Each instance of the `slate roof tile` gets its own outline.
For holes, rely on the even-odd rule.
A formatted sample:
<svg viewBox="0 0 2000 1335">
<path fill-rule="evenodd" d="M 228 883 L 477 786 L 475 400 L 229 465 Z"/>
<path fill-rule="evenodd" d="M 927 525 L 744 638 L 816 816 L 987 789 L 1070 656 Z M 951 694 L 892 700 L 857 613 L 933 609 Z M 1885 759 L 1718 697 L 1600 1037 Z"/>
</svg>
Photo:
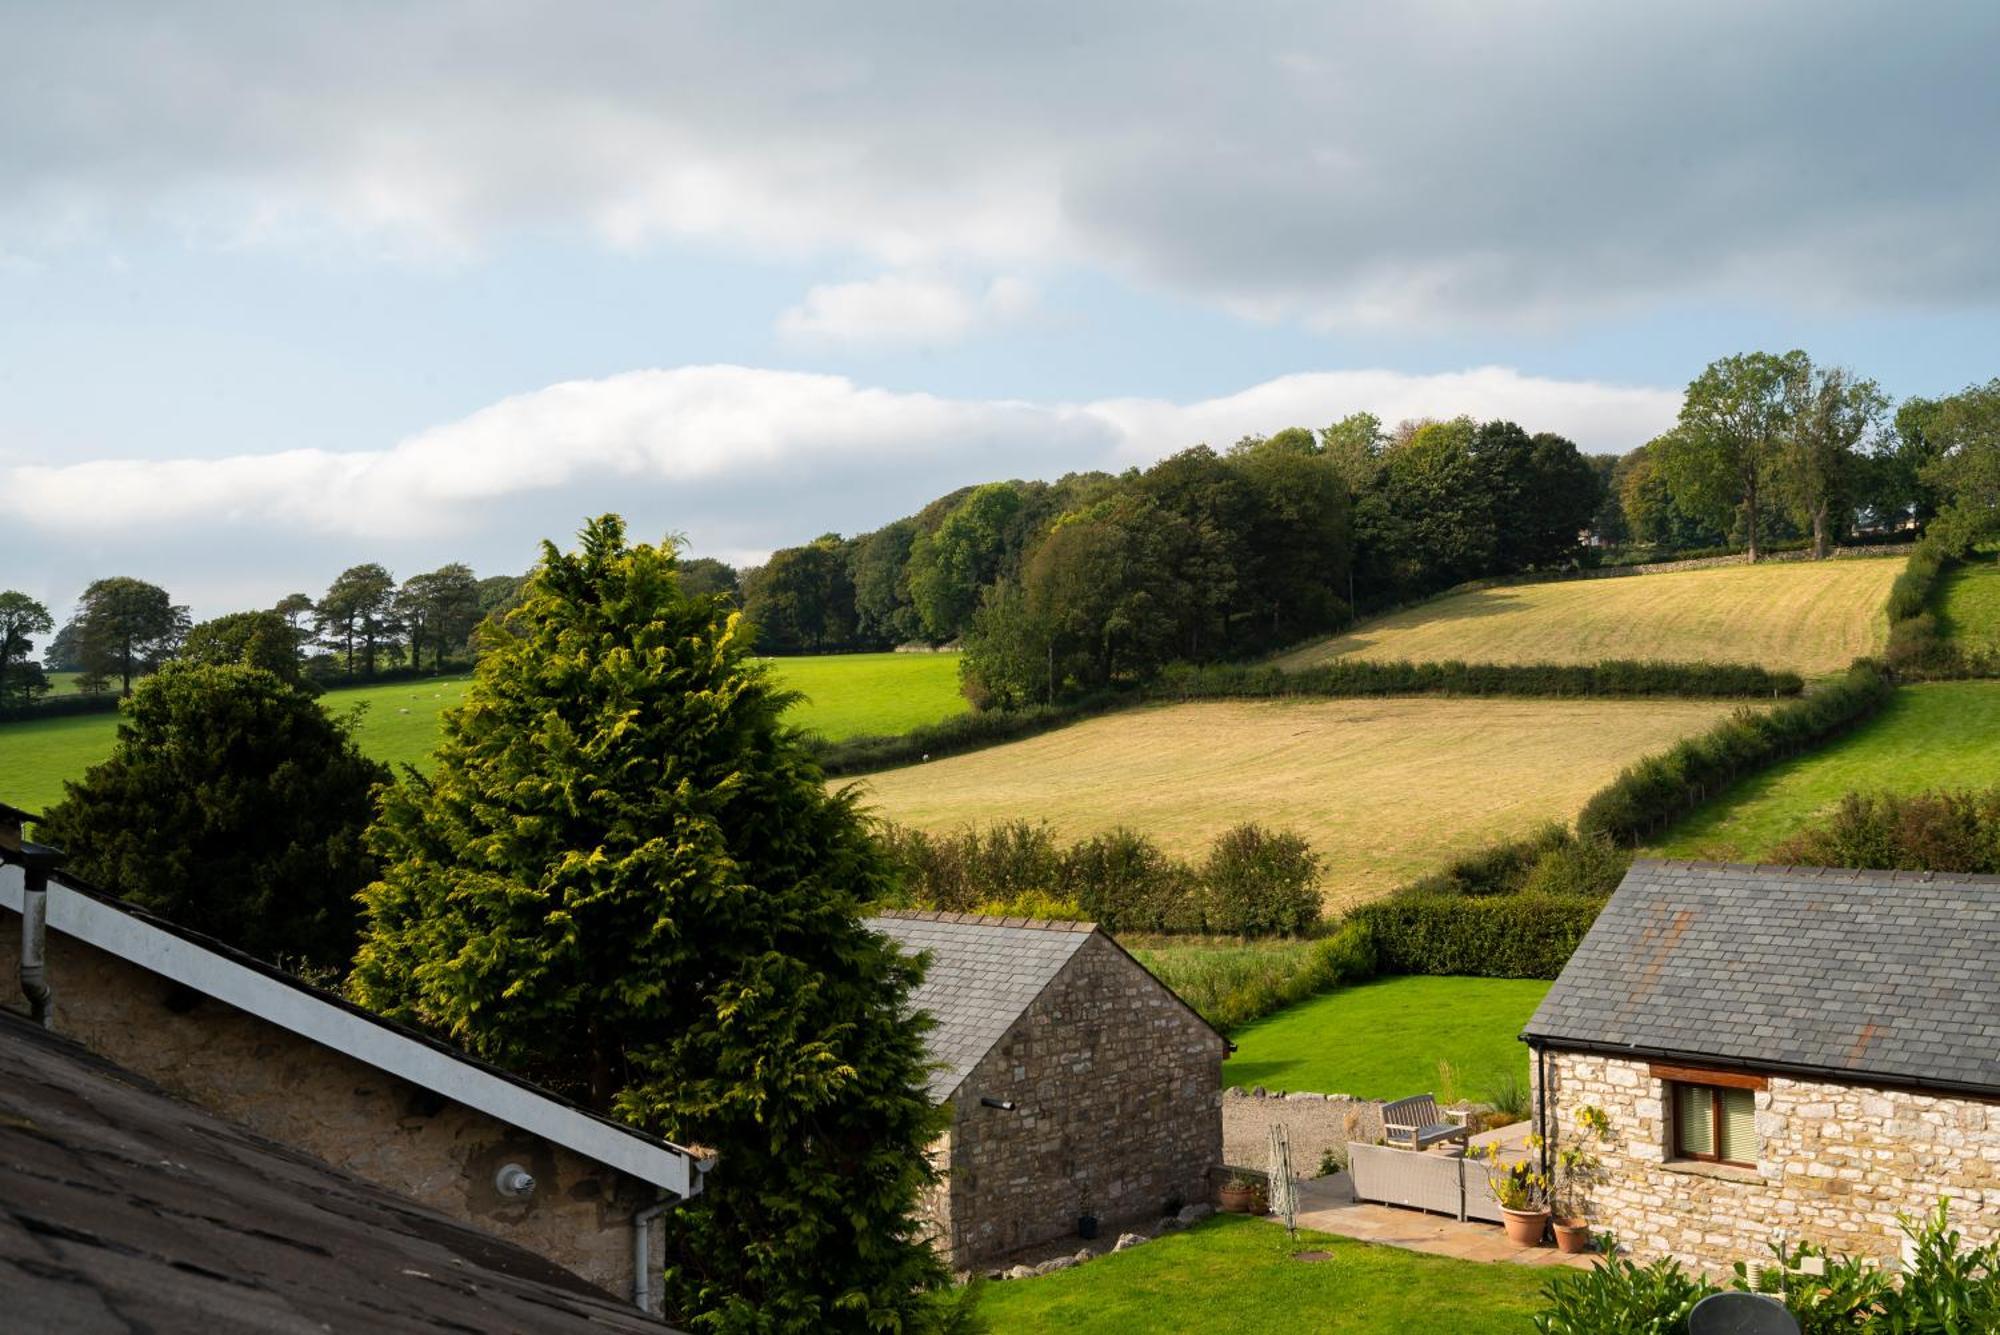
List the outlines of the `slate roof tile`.
<svg viewBox="0 0 2000 1335">
<path fill-rule="evenodd" d="M 1747 1065 L 1816 1067 L 1894 1082 L 2000 1091 L 2000 922 L 2000 878 L 1640 860 L 1632 868 L 1523 1032 L 1529 1038 L 1708 1058 Z"/>
</svg>

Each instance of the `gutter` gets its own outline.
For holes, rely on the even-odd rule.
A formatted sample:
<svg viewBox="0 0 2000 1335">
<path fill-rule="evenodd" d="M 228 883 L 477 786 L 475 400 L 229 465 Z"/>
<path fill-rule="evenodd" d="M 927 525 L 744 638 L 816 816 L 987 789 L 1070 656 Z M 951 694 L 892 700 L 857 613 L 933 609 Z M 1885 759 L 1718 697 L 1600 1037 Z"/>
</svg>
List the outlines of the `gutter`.
<svg viewBox="0 0 2000 1335">
<path fill-rule="evenodd" d="M 21 866 L 24 874 L 21 904 L 21 936 L 19 954 L 19 986 L 29 1005 L 30 1020 L 43 1028 L 50 1028 L 54 994 L 47 975 L 46 950 L 49 875 L 63 860 L 60 849 L 23 841 L 0 848 L 0 860 Z"/>
<path fill-rule="evenodd" d="M 1644 1059 L 1728 1071 L 1807 1078 L 1824 1083 L 1925 1093 L 1944 1093 L 2000 1103 L 2000 1085 L 1985 1084 L 1780 1060 L 1745 1059 L 1704 1052 L 1526 1034 L 1520 1036 L 1534 1051 L 1559 1050 L 1632 1059 Z"/>
</svg>

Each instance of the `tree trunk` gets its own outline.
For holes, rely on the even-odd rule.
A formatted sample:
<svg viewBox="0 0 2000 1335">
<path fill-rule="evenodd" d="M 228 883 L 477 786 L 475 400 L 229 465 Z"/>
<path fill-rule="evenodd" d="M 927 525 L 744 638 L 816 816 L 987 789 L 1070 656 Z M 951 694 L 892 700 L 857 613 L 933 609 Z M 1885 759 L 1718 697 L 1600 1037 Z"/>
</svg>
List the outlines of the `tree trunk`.
<svg viewBox="0 0 2000 1335">
<path fill-rule="evenodd" d="M 1747 555 L 1749 563 L 1756 564 L 1760 557 L 1758 538 L 1759 513 L 1758 504 L 1758 490 L 1756 480 L 1753 474 L 1746 478 Z"/>
<path fill-rule="evenodd" d="M 1830 549 L 1828 537 L 1828 505 L 1823 502 L 1815 507 L 1812 514 L 1813 542 L 1813 556 L 1816 561 L 1827 559 Z"/>
</svg>

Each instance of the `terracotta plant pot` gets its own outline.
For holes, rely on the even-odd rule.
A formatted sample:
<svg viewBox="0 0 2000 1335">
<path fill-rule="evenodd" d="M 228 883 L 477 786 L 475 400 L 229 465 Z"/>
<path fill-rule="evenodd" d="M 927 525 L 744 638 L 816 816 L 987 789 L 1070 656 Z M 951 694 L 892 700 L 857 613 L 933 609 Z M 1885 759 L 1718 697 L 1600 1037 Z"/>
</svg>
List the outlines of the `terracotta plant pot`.
<svg viewBox="0 0 2000 1335">
<path fill-rule="evenodd" d="M 1557 1247 L 1562 1252 L 1570 1254 L 1583 1254 L 1592 1250 L 1592 1236 L 1588 1221 L 1577 1219 L 1556 1221 L 1553 1225 Z"/>
<path fill-rule="evenodd" d="M 1267 1208 L 1267 1191 L 1262 1185 L 1242 1187 L 1226 1185 L 1219 1189 L 1220 1209 L 1228 1213 L 1263 1215 Z"/>
<path fill-rule="evenodd" d="M 1537 1247 L 1541 1245 L 1551 1213 L 1546 1209 L 1522 1211 L 1502 1207 L 1503 1225 L 1509 1241 L 1520 1247 Z"/>
</svg>

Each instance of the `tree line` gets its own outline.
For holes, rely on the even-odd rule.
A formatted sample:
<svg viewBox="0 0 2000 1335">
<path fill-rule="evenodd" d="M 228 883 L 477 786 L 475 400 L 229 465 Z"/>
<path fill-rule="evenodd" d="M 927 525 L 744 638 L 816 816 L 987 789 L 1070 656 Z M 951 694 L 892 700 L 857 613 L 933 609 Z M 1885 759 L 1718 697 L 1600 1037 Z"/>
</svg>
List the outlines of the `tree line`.
<svg viewBox="0 0 2000 1335">
<path fill-rule="evenodd" d="M 481 579 L 463 562 L 398 581 L 379 563 L 347 568 L 318 599 L 302 592 L 289 594 L 270 608 L 233 612 L 196 624 L 164 588 L 132 576 L 93 580 L 60 630 L 46 606 L 18 590 L 0 591 L 0 708 L 30 704 L 51 691 L 50 672 L 76 672 L 78 693 L 132 695 L 133 682 L 177 659 L 199 664 L 248 663 L 292 680 L 372 677 L 387 668 L 440 670 L 471 662 L 474 628 L 517 600 L 524 577 L 502 575 Z M 32 657 L 37 638 L 53 633 L 39 659 Z"/>
</svg>

